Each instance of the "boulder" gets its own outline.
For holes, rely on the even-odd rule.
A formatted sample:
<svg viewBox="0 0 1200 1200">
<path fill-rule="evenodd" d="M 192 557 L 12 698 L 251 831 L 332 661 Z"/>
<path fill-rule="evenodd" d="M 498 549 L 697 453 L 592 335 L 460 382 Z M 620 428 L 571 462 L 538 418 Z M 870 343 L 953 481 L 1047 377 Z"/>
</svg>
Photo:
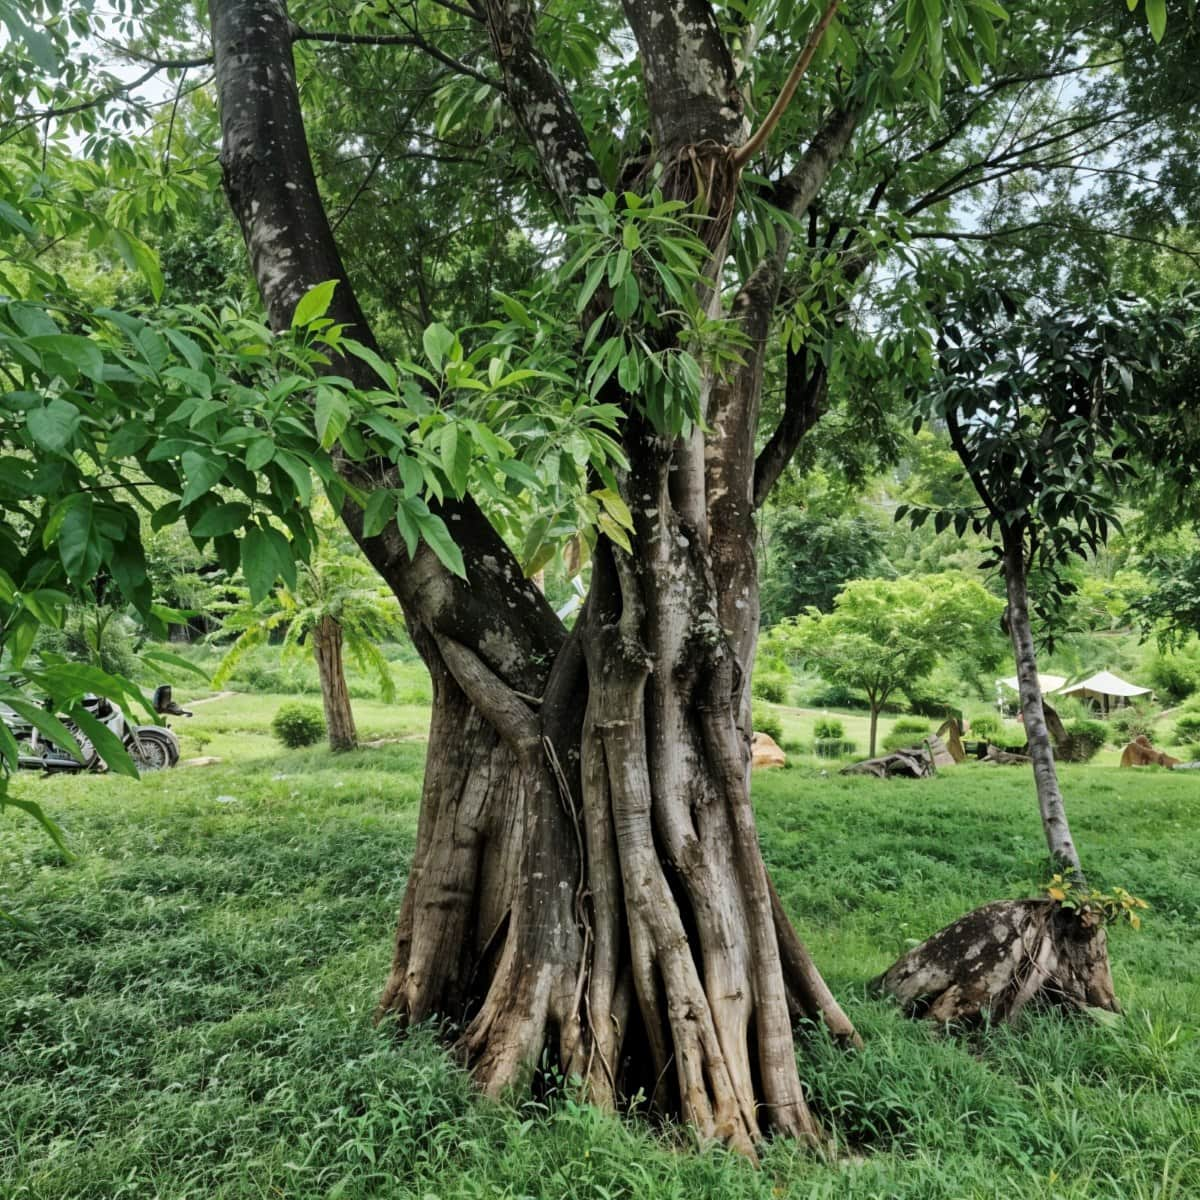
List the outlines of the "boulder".
<svg viewBox="0 0 1200 1200">
<path fill-rule="evenodd" d="M 752 740 L 752 769 L 780 767 L 786 766 L 786 756 L 774 739 L 765 733 L 754 732 Z"/>
</svg>

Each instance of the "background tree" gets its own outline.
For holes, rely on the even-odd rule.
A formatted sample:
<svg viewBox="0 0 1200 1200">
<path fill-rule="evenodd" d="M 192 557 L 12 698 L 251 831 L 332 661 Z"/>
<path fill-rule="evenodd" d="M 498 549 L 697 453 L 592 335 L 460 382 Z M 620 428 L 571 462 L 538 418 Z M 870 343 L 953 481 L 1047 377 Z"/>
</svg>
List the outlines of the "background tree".
<svg viewBox="0 0 1200 1200">
<path fill-rule="evenodd" d="M 938 370 L 926 408 L 944 421 L 982 508 L 937 511 L 934 522 L 982 533 L 992 540 L 992 560 L 1003 572 L 1008 603 L 1005 618 L 1016 662 L 1021 707 L 1046 842 L 1055 871 L 1081 888 L 1086 885 L 1079 853 L 1069 829 L 1040 688 L 1031 610 L 1040 606 L 1051 632 L 1059 599 L 1075 586 L 1061 573 L 1065 563 L 1098 550 L 1118 523 L 1117 509 L 1136 478 L 1135 453 L 1154 444 L 1154 420 L 1163 402 L 1155 380 L 1165 367 L 1164 348 L 1182 343 L 1182 327 L 1170 311 L 1116 297 L 1090 310 L 1050 310 L 1027 299 L 986 291 L 951 306 L 940 321 Z M 979 909 L 903 957 L 884 977 L 886 986 L 908 1002 L 931 1006 L 944 1019 L 975 1019 L 985 1007 L 994 1017 L 1013 1016 L 1038 992 L 1068 1004 L 1116 1008 L 1102 914 L 1096 906 L 1065 910 L 1050 902 L 1022 902 Z M 1028 582 L 1035 564 L 1041 584 L 1040 594 L 1031 597 Z M 979 944 L 970 962 L 960 956 L 968 943 Z M 1036 962 L 1037 983 L 1030 983 L 1029 961 Z M 923 508 L 910 514 L 916 522 L 930 514 Z"/>
<path fill-rule="evenodd" d="M 326 507 L 317 517 L 319 540 L 310 558 L 299 566 L 295 589 L 282 585 L 256 605 L 246 603 L 223 618 L 221 631 L 240 631 L 213 676 L 215 687 L 230 677 L 245 652 L 266 642 L 274 630 L 284 630 L 283 652 L 299 651 L 307 639 L 318 670 L 330 750 L 349 751 L 357 746 L 357 735 L 344 666 L 344 650 L 354 656 L 362 669 L 376 675 L 382 700 L 393 701 L 396 690 L 389 666 L 378 644 L 385 639 L 405 636 L 401 613 L 393 595 L 381 585 L 377 574 L 334 522 L 334 514 Z"/>
<path fill-rule="evenodd" d="M 812 610 L 806 615 L 782 621 L 769 632 L 768 645 L 805 664 L 815 667 L 828 682 L 865 691 L 870 707 L 869 757 L 876 755 L 878 715 L 892 694 L 927 677 L 941 658 L 957 651 L 978 651 L 996 636 L 1002 603 L 975 581 L 952 575 L 935 575 L 918 578 L 890 580 L 855 580 L 838 593 L 831 613 Z"/>
</svg>

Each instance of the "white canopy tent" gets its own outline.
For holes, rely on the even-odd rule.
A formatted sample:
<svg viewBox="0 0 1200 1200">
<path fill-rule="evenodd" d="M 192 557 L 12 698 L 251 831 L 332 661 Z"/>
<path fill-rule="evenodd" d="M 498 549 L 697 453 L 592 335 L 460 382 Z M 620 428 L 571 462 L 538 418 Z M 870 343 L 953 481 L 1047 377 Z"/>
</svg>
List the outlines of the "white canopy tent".
<svg viewBox="0 0 1200 1200">
<path fill-rule="evenodd" d="M 1132 684 L 1107 671 L 1100 671 L 1085 680 L 1062 689 L 1058 694 L 1064 696 L 1072 696 L 1092 702 L 1107 712 L 1111 707 L 1128 704 L 1131 699 L 1150 694 L 1151 689 Z"/>
<path fill-rule="evenodd" d="M 1039 673 L 1038 678 L 1039 688 L 1044 695 L 1055 692 L 1066 682 L 1066 678 L 1055 675 Z M 997 682 L 1012 691 L 1019 693 L 1019 679 L 1014 676 L 998 680 Z"/>
</svg>

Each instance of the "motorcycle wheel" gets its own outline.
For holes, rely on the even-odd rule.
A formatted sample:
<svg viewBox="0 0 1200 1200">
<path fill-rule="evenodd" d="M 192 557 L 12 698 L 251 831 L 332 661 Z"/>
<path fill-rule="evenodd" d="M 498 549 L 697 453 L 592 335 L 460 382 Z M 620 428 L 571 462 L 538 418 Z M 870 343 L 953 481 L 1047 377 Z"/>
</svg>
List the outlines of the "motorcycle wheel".
<svg viewBox="0 0 1200 1200">
<path fill-rule="evenodd" d="M 155 771 L 173 767 L 179 760 L 179 747 L 174 735 L 164 729 L 153 727 L 141 727 L 136 730 L 136 738 L 130 737 L 127 742 L 127 750 L 140 772 Z"/>
</svg>

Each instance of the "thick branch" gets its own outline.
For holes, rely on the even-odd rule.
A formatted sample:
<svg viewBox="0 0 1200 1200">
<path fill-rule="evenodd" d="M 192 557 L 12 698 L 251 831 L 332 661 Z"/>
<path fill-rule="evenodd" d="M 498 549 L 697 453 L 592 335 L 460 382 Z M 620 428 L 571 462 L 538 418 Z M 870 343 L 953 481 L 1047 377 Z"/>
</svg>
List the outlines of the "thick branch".
<svg viewBox="0 0 1200 1200">
<path fill-rule="evenodd" d="M 585 194 L 600 194 L 603 190 L 601 174 L 579 117 L 565 89 L 535 41 L 536 15 L 526 0 L 487 0 L 485 7 L 494 56 L 501 69 L 509 105 L 535 151 L 543 175 L 564 213 L 573 215 L 577 199 Z"/>
<path fill-rule="evenodd" d="M 708 0 L 624 0 L 623 7 L 637 42 L 645 86 L 655 153 L 661 161 L 668 161 L 684 148 L 709 143 L 721 146 L 734 146 L 745 138 L 741 96 L 733 60 Z"/>
</svg>

